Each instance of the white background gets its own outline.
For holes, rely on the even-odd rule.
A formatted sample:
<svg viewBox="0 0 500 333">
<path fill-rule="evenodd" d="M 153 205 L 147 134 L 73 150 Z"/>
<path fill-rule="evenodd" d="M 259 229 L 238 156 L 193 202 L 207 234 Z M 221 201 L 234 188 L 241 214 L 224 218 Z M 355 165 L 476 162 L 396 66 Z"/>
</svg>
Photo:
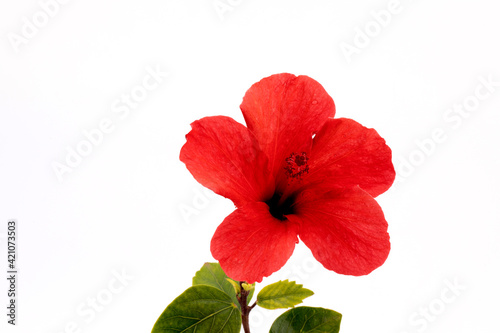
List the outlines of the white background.
<svg viewBox="0 0 500 333">
<path fill-rule="evenodd" d="M 204 192 L 177 157 L 191 122 L 205 116 L 224 114 L 243 121 L 238 107 L 248 87 L 267 75 L 283 72 L 308 75 L 319 81 L 336 101 L 338 117 L 348 117 L 377 130 L 391 146 L 399 181 L 378 199 L 388 219 L 392 248 L 387 263 L 366 277 L 340 276 L 321 267 L 301 243 L 284 269 L 264 280 L 264 284 L 291 277 L 316 293 L 304 305 L 330 308 L 343 313 L 341 333 L 498 332 L 500 260 L 499 157 L 500 58 L 498 4 L 492 0 L 458 1 L 402 0 L 391 5 L 389 1 L 308 1 L 220 0 L 226 11 L 217 13 L 213 0 L 71 1 L 44 10 L 42 4 L 50 1 L 2 1 L 0 7 L 0 207 L 1 271 L 7 271 L 5 235 L 8 219 L 18 220 L 18 326 L 7 325 L 7 280 L 0 279 L 1 331 L 35 333 L 89 332 L 149 332 L 165 307 L 189 286 L 192 277 L 205 261 L 213 261 L 208 247 L 215 228 L 234 208 L 230 201 Z M 81 160 L 59 179 L 53 165 L 65 165 L 70 150 L 89 148 L 84 133 L 97 129 L 106 118 L 113 126 Z M 122 95 L 137 93 L 149 69 L 169 73 L 135 108 L 123 109 Z M 277 313 L 254 310 L 251 332 L 267 332 Z M 348 44 L 358 52 L 349 55 L 341 50 Z M 390 17 L 380 14 L 389 7 L 394 10 Z M 125 281 L 116 280 L 116 275 L 125 274 Z"/>
</svg>

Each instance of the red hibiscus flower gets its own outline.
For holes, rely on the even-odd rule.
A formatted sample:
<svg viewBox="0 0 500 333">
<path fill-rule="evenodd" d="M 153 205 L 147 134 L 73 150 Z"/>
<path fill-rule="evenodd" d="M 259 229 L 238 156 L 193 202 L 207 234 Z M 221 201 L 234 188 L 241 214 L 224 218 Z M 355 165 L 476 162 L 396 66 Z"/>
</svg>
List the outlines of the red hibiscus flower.
<svg viewBox="0 0 500 333">
<path fill-rule="evenodd" d="M 278 74 L 263 79 L 251 87 L 244 96 L 241 108 L 247 127 L 226 116 L 206 117 L 192 123 L 192 130 L 186 135 L 187 141 L 180 152 L 180 158 L 197 181 L 219 194 L 233 201 L 237 208 L 218 227 L 211 241 L 211 252 L 228 276 L 238 281 L 258 282 L 280 269 L 288 260 L 300 238 L 324 267 L 341 274 L 354 275 L 365 275 L 384 263 L 390 250 L 390 245 L 386 222 L 382 210 L 373 198 L 389 189 L 394 180 L 395 173 L 391 160 L 391 150 L 374 129 L 369 129 L 350 119 L 334 119 L 335 107 L 333 100 L 319 83 L 308 77 L 289 74 Z"/>
</svg>

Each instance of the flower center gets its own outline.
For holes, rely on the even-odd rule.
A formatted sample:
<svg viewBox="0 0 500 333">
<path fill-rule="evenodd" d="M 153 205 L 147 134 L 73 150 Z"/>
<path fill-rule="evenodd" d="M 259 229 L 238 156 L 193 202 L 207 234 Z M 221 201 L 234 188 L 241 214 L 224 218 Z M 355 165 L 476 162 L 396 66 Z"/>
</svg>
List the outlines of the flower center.
<svg viewBox="0 0 500 333">
<path fill-rule="evenodd" d="M 293 153 L 287 158 L 285 160 L 286 164 L 284 168 L 286 176 L 289 180 L 300 179 L 303 174 L 309 172 L 309 167 L 307 163 L 309 158 L 308 158 L 306 153 L 302 152 L 301 154 Z"/>
<path fill-rule="evenodd" d="M 265 202 L 269 207 L 269 211 L 273 217 L 279 220 L 283 221 L 287 220 L 285 215 L 293 214 L 293 210 L 292 206 L 294 202 L 294 197 L 289 197 L 282 201 L 282 195 L 278 193 L 274 193 L 273 197 Z"/>
<path fill-rule="evenodd" d="M 293 191 L 290 186 L 292 182 L 297 180 L 300 182 L 302 179 L 302 175 L 309 172 L 308 159 L 306 152 L 300 153 L 291 153 L 285 160 L 285 164 L 284 169 L 286 178 L 289 184 L 274 193 L 273 197 L 266 201 L 266 203 L 272 216 L 279 220 L 283 221 L 287 220 L 286 216 L 294 213 L 293 207 L 295 199 L 295 195 L 293 195 Z"/>
</svg>

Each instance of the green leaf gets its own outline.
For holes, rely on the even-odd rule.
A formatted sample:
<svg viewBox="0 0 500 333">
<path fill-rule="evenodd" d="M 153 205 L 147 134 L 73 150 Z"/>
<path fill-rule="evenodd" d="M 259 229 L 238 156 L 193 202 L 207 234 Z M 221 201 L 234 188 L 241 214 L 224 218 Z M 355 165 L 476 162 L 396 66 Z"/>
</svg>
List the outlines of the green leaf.
<svg viewBox="0 0 500 333">
<path fill-rule="evenodd" d="M 257 304 L 262 307 L 268 309 L 276 309 L 292 307 L 303 302 L 302 300 L 315 294 L 310 290 L 302 287 L 303 286 L 292 281 L 284 280 L 286 281 L 279 281 L 263 288 L 257 295 Z"/>
<path fill-rule="evenodd" d="M 248 285 L 252 287 L 249 292 L 248 296 L 247 297 L 247 305 L 249 304 L 254 294 L 255 290 L 255 283 L 251 284 L 253 285 Z"/>
<path fill-rule="evenodd" d="M 342 316 L 341 314 L 332 310 L 322 308 L 304 307 L 299 307 L 287 311 L 277 318 L 270 329 L 270 333 L 304 333 L 308 332 L 321 333 L 338 333 L 340 329 L 340 324 Z"/>
<path fill-rule="evenodd" d="M 241 290 L 241 288 L 238 282 L 233 280 L 229 278 L 226 278 L 227 281 L 233 286 L 235 294 L 238 295 L 240 294 Z"/>
<path fill-rule="evenodd" d="M 235 291 L 236 287 L 239 288 L 239 282 L 233 280 L 229 278 L 221 268 L 219 263 L 205 263 L 199 271 L 195 275 L 193 278 L 193 286 L 198 285 L 208 285 L 216 288 L 224 292 L 232 298 L 236 305 L 240 308 L 240 305 L 237 299 Z M 250 292 L 247 298 L 247 304 L 249 304 L 252 297 L 255 289 L 250 291 Z M 255 282 L 254 284 L 251 286 L 255 286 Z"/>
<path fill-rule="evenodd" d="M 239 333 L 241 329 L 241 313 L 230 297 L 223 292 L 213 287 L 204 285 L 200 285 L 191 287 L 175 299 L 164 311 L 158 319 L 153 328 L 151 333 L 175 333 L 216 332 Z"/>
<path fill-rule="evenodd" d="M 218 263 L 205 263 L 199 271 L 198 271 L 193 278 L 193 286 L 200 285 L 206 285 L 214 287 L 222 291 L 231 297 L 232 301 L 240 308 L 240 306 L 236 296 L 235 289 L 232 284 L 226 279 L 229 279 Z"/>
</svg>

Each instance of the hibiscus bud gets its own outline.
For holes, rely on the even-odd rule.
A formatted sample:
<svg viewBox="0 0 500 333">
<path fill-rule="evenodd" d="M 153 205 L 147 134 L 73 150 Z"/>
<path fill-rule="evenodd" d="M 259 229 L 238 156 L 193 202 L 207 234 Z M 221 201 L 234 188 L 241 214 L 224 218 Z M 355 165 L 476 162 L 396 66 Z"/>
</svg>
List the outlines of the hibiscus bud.
<svg viewBox="0 0 500 333">
<path fill-rule="evenodd" d="M 255 285 L 254 284 L 242 283 L 242 286 L 245 291 L 249 292 L 255 288 Z"/>
</svg>

